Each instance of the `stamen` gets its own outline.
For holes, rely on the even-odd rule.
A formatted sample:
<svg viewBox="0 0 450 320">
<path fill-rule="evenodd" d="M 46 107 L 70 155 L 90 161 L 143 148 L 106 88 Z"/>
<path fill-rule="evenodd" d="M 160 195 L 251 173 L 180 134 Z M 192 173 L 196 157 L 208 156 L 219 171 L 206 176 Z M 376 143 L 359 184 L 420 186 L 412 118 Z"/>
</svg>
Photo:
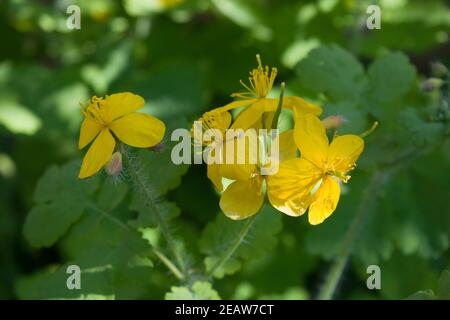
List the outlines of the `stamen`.
<svg viewBox="0 0 450 320">
<path fill-rule="evenodd" d="M 277 69 L 275 68 L 270 69 L 270 73 L 268 66 L 263 67 L 260 55 L 258 53 L 256 56 L 258 67 L 249 72 L 250 76 L 248 79 L 249 85 L 245 84 L 241 79 L 240 84 L 245 88 L 246 92 L 237 93 L 233 93 L 231 97 L 250 98 L 265 98 L 269 93 L 273 86 L 277 73 Z"/>
<path fill-rule="evenodd" d="M 258 62 L 258 67 L 262 67 L 262 64 L 260 54 L 256 54 L 257 64 Z"/>
<path fill-rule="evenodd" d="M 94 121 L 102 125 L 103 126 L 107 125 L 108 123 L 109 122 L 105 113 L 104 107 L 105 101 L 101 98 L 95 96 L 93 97 L 92 97 L 88 105 L 84 108 L 82 112 L 85 117 L 88 117 Z"/>
<path fill-rule="evenodd" d="M 201 135 L 206 133 L 209 130 L 218 130 L 224 135 L 226 130 L 228 129 L 227 125 L 220 112 L 212 111 L 203 114 L 202 117 L 197 120 L 193 125 L 201 123 L 201 128 L 200 126 L 191 128 L 191 134 L 197 143 L 201 141 L 201 144 L 207 146 L 214 142 L 216 137 L 214 135 L 210 136 L 206 139 L 202 139 Z"/>
<path fill-rule="evenodd" d="M 378 121 L 375 121 L 370 129 L 367 130 L 359 135 L 362 138 L 364 138 L 371 134 L 373 132 L 374 132 L 377 127 L 378 127 L 379 123 Z"/>
</svg>

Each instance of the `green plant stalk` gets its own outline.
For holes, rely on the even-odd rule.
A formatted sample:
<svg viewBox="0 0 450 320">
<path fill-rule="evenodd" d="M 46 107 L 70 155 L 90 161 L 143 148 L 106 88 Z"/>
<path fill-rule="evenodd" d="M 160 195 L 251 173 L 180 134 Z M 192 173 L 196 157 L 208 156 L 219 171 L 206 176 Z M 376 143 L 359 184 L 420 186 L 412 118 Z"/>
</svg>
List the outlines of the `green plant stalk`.
<svg viewBox="0 0 450 320">
<path fill-rule="evenodd" d="M 132 160 L 122 145 L 121 148 L 121 152 L 125 157 L 128 163 L 130 174 L 135 183 L 139 188 L 145 197 L 150 210 L 154 215 L 157 221 L 160 230 L 178 266 L 177 270 L 178 269 L 182 271 L 180 273 L 182 276 L 180 280 L 186 280 L 186 267 L 183 260 L 181 255 L 171 234 L 169 228 L 155 204 L 155 200 L 151 191 L 148 189 L 144 180 L 138 173 L 138 169 L 136 164 Z"/>
<path fill-rule="evenodd" d="M 234 242 L 229 246 L 227 250 L 225 250 L 223 254 L 219 259 L 213 266 L 207 274 L 208 278 L 213 276 L 216 270 L 217 270 L 223 266 L 232 256 L 244 240 L 253 224 L 255 219 L 256 215 L 254 215 L 246 220 Z"/>
<path fill-rule="evenodd" d="M 128 232 L 139 232 L 139 231 L 122 222 L 116 218 L 106 211 L 100 208 L 96 205 L 88 201 L 87 205 L 93 210 L 99 213 L 106 218 L 116 225 Z M 180 270 L 161 252 L 157 248 L 152 247 L 153 252 L 161 261 L 174 275 L 178 279 L 182 281 L 184 277 Z"/>
<path fill-rule="evenodd" d="M 168 258 L 161 252 L 157 249 L 156 248 L 152 248 L 153 253 L 158 257 L 175 276 L 177 279 L 181 281 L 185 278 L 183 274 L 172 262 L 169 258 Z"/>
<path fill-rule="evenodd" d="M 283 81 L 281 84 L 281 89 L 279 101 L 278 105 L 273 118 L 271 126 L 271 129 L 277 129 L 278 127 L 279 117 L 281 113 L 283 102 L 285 88 L 285 84 Z"/>
<path fill-rule="evenodd" d="M 320 290 L 317 298 L 320 300 L 328 300 L 332 299 L 340 280 L 348 260 L 352 253 L 354 246 L 366 217 L 370 209 L 369 209 L 383 180 L 384 175 L 378 172 L 374 172 L 371 179 L 369 186 L 366 190 L 363 199 L 362 199 L 350 226 L 346 235 L 342 248 L 333 263 L 327 275 L 324 283 Z"/>
</svg>

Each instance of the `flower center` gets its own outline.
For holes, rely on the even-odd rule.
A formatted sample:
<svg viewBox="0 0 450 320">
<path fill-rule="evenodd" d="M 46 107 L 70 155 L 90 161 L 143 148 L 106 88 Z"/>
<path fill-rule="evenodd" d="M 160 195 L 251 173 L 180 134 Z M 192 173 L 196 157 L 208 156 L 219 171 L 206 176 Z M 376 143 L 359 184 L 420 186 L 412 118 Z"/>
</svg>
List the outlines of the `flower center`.
<svg viewBox="0 0 450 320">
<path fill-rule="evenodd" d="M 249 84 L 245 84 L 241 79 L 240 82 L 241 84 L 247 91 L 238 93 L 234 93 L 230 96 L 246 99 L 251 98 L 265 98 L 269 93 L 273 86 L 274 81 L 277 75 L 277 69 L 272 67 L 269 73 L 269 66 L 263 67 L 261 61 L 260 56 L 258 55 L 255 57 L 257 58 L 258 66 L 257 68 L 250 71 Z"/>
<path fill-rule="evenodd" d="M 110 121 L 106 110 L 105 109 L 106 101 L 102 98 L 100 98 L 96 96 L 92 97 L 89 103 L 82 111 L 83 115 L 86 117 L 91 119 L 99 124 L 103 126 L 107 126 Z"/>
<path fill-rule="evenodd" d="M 347 183 L 351 177 L 350 175 L 346 175 L 345 172 L 329 171 L 327 171 L 326 174 L 327 175 L 335 177 L 341 180 L 342 182 Z"/>
<path fill-rule="evenodd" d="M 195 142 L 206 146 L 214 142 L 222 141 L 229 124 L 226 121 L 222 113 L 215 111 L 211 111 L 205 113 L 195 122 L 191 132 Z"/>
</svg>

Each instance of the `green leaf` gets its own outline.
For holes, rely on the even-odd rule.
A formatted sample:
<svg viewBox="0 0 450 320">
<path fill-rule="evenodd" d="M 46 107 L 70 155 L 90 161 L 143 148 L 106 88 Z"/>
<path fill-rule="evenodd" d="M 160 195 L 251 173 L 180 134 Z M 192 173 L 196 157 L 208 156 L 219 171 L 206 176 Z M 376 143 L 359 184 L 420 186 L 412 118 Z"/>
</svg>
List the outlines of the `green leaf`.
<svg viewBox="0 0 450 320">
<path fill-rule="evenodd" d="M 407 300 L 433 300 L 435 299 L 435 295 L 433 291 L 431 290 L 427 290 L 425 291 L 419 291 L 407 297 Z"/>
<path fill-rule="evenodd" d="M 21 277 L 16 286 L 16 292 L 20 299 L 86 299 L 90 300 L 95 299 L 114 299 L 114 292 L 111 283 L 112 276 L 110 268 L 99 268 L 85 269 L 80 266 L 81 271 L 80 278 L 81 289 L 68 289 L 67 284 L 67 280 L 71 275 L 66 272 L 68 266 L 77 263 L 68 263 L 61 268 L 53 270 L 40 271 L 28 276 Z"/>
<path fill-rule="evenodd" d="M 256 216 L 249 227 L 248 221 L 234 221 L 226 217 L 224 214 L 220 213 L 215 220 L 207 225 L 203 232 L 199 243 L 201 252 L 206 255 L 205 264 L 208 271 L 214 266 L 213 262 L 217 263 L 230 248 L 236 247 L 231 258 L 225 262 L 222 267 L 217 269 L 213 274 L 217 277 L 221 277 L 226 274 L 230 274 L 239 270 L 241 263 L 239 261 L 255 259 L 262 256 L 278 244 L 276 235 L 281 231 L 282 226 L 280 213 L 271 207 L 267 205 Z"/>
<path fill-rule="evenodd" d="M 215 290 L 214 290 L 209 282 L 201 281 L 196 281 L 191 288 L 185 286 L 179 287 L 172 287 L 170 292 L 166 293 L 165 298 L 167 300 L 218 300 L 221 298 Z"/>
<path fill-rule="evenodd" d="M 97 202 L 99 207 L 106 211 L 112 210 L 118 206 L 124 199 L 127 194 L 128 190 L 128 186 L 125 182 L 121 180 L 115 181 L 109 179 L 105 179 L 103 182 L 97 197 Z"/>
<path fill-rule="evenodd" d="M 367 265 L 379 262 L 386 259 L 392 259 L 396 250 L 408 255 L 415 254 L 427 258 L 436 256 L 448 249 L 449 217 L 443 212 L 448 212 L 448 204 L 445 200 L 444 191 L 448 189 L 448 179 L 432 177 L 433 172 L 443 170 L 445 161 L 439 153 L 428 157 L 434 160 L 433 166 L 423 165 L 433 163 L 427 157 L 418 159 L 408 171 L 402 171 L 393 176 L 389 176 L 385 182 L 372 195 L 372 203 L 364 209 L 364 222 L 358 238 L 354 245 L 353 256 Z M 331 217 L 324 223 L 316 227 L 312 227 L 307 236 L 306 248 L 312 253 L 330 260 L 338 254 L 357 210 L 364 192 L 370 182 L 367 175 L 357 169 L 341 195 L 338 207 Z M 434 188 L 430 191 L 429 184 L 425 182 L 429 179 L 433 179 Z M 430 210 L 430 204 L 434 204 L 439 210 Z"/>
<path fill-rule="evenodd" d="M 319 93 L 323 93 L 333 101 L 346 100 L 357 100 L 363 89 L 366 81 L 363 68 L 353 55 L 345 50 L 335 45 L 325 46 L 312 50 L 306 58 L 300 62 L 297 68 L 297 73 L 302 84 L 309 89 Z"/>
<path fill-rule="evenodd" d="M 412 300 L 450 300 L 450 273 L 448 270 L 444 270 L 441 274 L 438 283 L 437 294 L 435 294 L 433 290 L 429 289 L 430 290 L 419 291 L 407 297 L 407 299 Z"/>
<path fill-rule="evenodd" d="M 34 247 L 48 247 L 54 244 L 68 229 L 74 222 L 78 220 L 89 205 L 89 195 L 93 193 L 98 187 L 98 180 L 96 177 L 86 180 L 79 180 L 77 176 L 80 165 L 80 161 L 73 161 L 61 167 L 54 166 L 49 168 L 44 175 L 38 182 L 34 197 L 36 204 L 27 217 L 25 223 L 23 231 L 26 238 Z"/>
<path fill-rule="evenodd" d="M 153 212 L 150 212 L 150 208 L 148 207 L 145 199 L 141 196 L 135 196 L 130 204 L 130 209 L 139 212 L 138 217 L 134 220 L 130 222 L 131 225 L 137 227 L 155 227 L 159 224 Z M 167 201 L 159 201 L 155 206 L 161 216 L 167 221 L 179 216 L 180 210 L 175 203 Z"/>
<path fill-rule="evenodd" d="M 428 122 L 421 118 L 414 109 L 408 108 L 399 113 L 397 117 L 397 122 L 398 128 L 404 130 L 397 130 L 399 135 L 398 140 L 408 145 L 412 145 L 419 148 L 432 148 L 441 143 L 445 136 L 445 127 L 444 123 L 438 122 Z"/>
<path fill-rule="evenodd" d="M 111 278 L 108 284 L 113 288 L 117 299 L 128 299 L 141 298 L 146 291 L 149 284 L 153 263 L 151 259 L 152 255 L 152 250 L 148 241 L 144 239 L 140 233 L 119 221 L 124 220 L 129 214 L 124 208 L 126 206 L 122 205 L 113 212 L 106 213 L 96 212 L 84 216 L 77 224 L 72 227 L 67 235 L 61 242 L 62 251 L 67 259 L 88 268 L 110 268 Z"/>
<path fill-rule="evenodd" d="M 231 275 L 240 270 L 242 266 L 242 264 L 239 259 L 238 259 L 231 257 L 219 268 L 218 267 L 214 273 L 215 277 L 220 279 L 224 277 L 226 275 Z M 219 257 L 213 256 L 209 256 L 204 259 L 205 266 L 207 271 L 211 271 L 217 263 L 219 263 L 220 259 Z"/>
<path fill-rule="evenodd" d="M 371 64 L 368 70 L 369 87 L 368 88 L 368 97 L 374 105 L 382 104 L 396 101 L 406 94 L 410 88 L 416 76 L 416 71 L 414 66 L 410 64 L 407 57 L 403 54 L 398 52 L 385 55 Z"/>
</svg>

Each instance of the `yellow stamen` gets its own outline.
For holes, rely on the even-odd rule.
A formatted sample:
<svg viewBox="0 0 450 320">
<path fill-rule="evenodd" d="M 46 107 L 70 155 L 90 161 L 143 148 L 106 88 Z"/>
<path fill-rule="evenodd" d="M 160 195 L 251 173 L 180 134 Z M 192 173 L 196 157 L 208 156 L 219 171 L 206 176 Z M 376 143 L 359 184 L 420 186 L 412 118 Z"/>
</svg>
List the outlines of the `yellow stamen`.
<svg viewBox="0 0 450 320">
<path fill-rule="evenodd" d="M 208 145 L 215 141 L 203 141 L 202 136 L 207 130 L 219 130 L 224 137 L 226 129 L 228 129 L 227 124 L 222 116 L 220 112 L 211 111 L 203 114 L 202 117 L 197 120 L 201 123 L 201 127 L 196 127 L 191 129 L 191 133 L 196 143 L 200 143 L 201 140 L 203 145 Z M 207 137 L 214 140 L 215 136 Z"/>
<path fill-rule="evenodd" d="M 367 130 L 359 135 L 362 138 L 364 138 L 371 134 L 373 132 L 374 132 L 377 127 L 378 127 L 379 123 L 378 121 L 375 121 L 371 128 Z"/>
<path fill-rule="evenodd" d="M 269 93 L 273 86 L 275 79 L 277 75 L 277 68 L 272 68 L 269 73 L 269 67 L 267 66 L 263 67 L 259 53 L 256 56 L 258 67 L 250 71 L 249 84 L 245 84 L 241 79 L 240 82 L 246 91 L 245 92 L 234 93 L 230 96 L 247 99 L 252 98 L 265 98 Z"/>
<path fill-rule="evenodd" d="M 85 117 L 89 117 L 89 118 L 103 126 L 106 126 L 109 122 L 106 112 L 104 107 L 106 102 L 103 98 L 100 98 L 96 96 L 92 97 L 88 105 L 84 108 L 82 112 Z"/>
</svg>

